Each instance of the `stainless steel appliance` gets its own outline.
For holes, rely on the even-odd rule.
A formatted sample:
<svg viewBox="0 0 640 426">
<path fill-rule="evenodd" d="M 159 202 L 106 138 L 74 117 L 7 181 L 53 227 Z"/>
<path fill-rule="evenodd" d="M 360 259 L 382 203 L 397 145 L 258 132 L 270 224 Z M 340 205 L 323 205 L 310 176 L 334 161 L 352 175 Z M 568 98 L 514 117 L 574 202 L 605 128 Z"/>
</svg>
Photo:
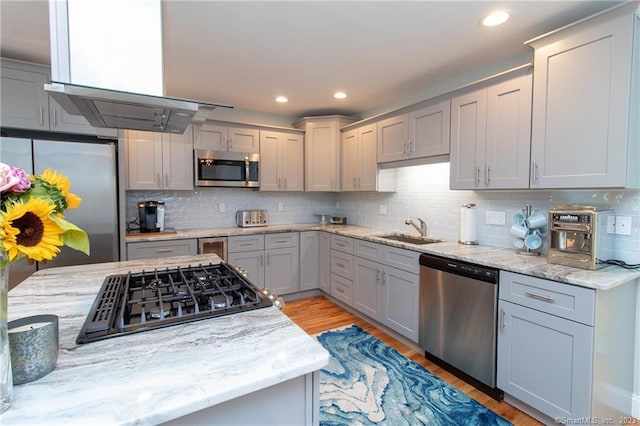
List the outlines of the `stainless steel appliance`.
<svg viewBox="0 0 640 426">
<path fill-rule="evenodd" d="M 198 254 L 210 254 L 212 253 L 217 255 L 224 261 L 226 261 L 228 252 L 227 243 L 227 237 L 211 237 L 209 238 L 198 238 Z"/>
<path fill-rule="evenodd" d="M 195 186 L 205 187 L 210 186 L 214 187 L 218 186 L 223 187 L 240 187 L 255 188 L 259 187 L 259 163 L 260 157 L 258 154 L 202 150 L 194 150 L 194 174 Z"/>
<path fill-rule="evenodd" d="M 496 334 L 498 283 L 499 275 L 497 269 L 425 254 L 421 254 L 420 261 L 419 346 L 425 350 L 425 357 L 462 378 L 494 398 L 500 400 L 503 394 L 496 386 L 496 355 L 497 345 Z"/>
<path fill-rule="evenodd" d="M 164 203 L 162 203 L 162 207 L 160 207 L 160 203 L 156 201 L 142 201 L 138 203 L 138 211 L 140 231 L 141 233 L 154 232 L 159 232 L 164 229 Z M 163 211 L 161 219 L 159 210 Z"/>
<path fill-rule="evenodd" d="M 80 344 L 122 335 L 262 308 L 268 307 L 274 304 L 270 298 L 234 268 L 225 263 L 221 263 L 124 274 L 112 275 L 106 277 L 76 340 Z"/>
<path fill-rule="evenodd" d="M 592 206 L 560 205 L 548 211 L 549 230 L 547 260 L 550 263 L 593 270 L 605 265 L 599 265 L 597 260 L 604 260 L 601 256 L 602 246 L 600 240 L 606 232 L 607 217 L 613 212 L 611 210 Z"/>
<path fill-rule="evenodd" d="M 65 140 L 36 140 L 22 137 L 22 132 L 3 129 L 8 134 L 18 133 L 21 137 L 0 137 L 0 161 L 23 168 L 29 173 L 41 174 L 45 168 L 50 168 L 67 176 L 71 185 L 70 191 L 83 199 L 79 208 L 65 212 L 66 218 L 87 232 L 90 240 L 90 256 L 63 246 L 60 253 L 51 261 L 29 265 L 25 259 L 12 263 L 10 270 L 10 288 L 15 286 L 37 270 L 54 267 L 115 261 L 119 260 L 118 217 L 117 213 L 118 199 L 117 195 L 116 150 L 115 142 L 95 138 L 64 135 Z"/>
<path fill-rule="evenodd" d="M 267 226 L 267 210 L 240 210 L 236 212 L 236 222 L 237 226 L 242 227 L 254 227 Z"/>
</svg>

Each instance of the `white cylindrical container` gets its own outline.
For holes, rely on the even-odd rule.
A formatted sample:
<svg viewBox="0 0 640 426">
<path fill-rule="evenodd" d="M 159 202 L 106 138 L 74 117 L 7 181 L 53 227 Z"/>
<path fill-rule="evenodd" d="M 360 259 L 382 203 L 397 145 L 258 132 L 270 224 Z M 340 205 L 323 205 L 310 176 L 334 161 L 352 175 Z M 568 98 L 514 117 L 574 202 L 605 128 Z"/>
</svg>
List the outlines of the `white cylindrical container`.
<svg viewBox="0 0 640 426">
<path fill-rule="evenodd" d="M 477 237 L 477 212 L 475 208 L 475 204 L 464 204 L 461 208 L 460 231 L 460 236 L 458 242 L 461 244 L 474 245 L 478 244 Z"/>
<path fill-rule="evenodd" d="M 163 232 L 165 227 L 165 205 L 164 201 L 158 201 L 157 204 L 157 222 L 156 227 L 160 230 L 158 231 Z"/>
</svg>

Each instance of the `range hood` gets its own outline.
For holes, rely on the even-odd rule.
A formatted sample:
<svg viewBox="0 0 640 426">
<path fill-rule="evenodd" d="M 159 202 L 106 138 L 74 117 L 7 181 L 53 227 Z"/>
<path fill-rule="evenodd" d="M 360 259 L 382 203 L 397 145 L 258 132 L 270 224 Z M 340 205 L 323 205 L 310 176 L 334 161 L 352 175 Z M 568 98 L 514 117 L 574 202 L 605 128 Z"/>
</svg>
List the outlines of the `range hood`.
<svg viewBox="0 0 640 426">
<path fill-rule="evenodd" d="M 160 0 L 121 1 L 49 0 L 49 9 L 51 45 L 51 82 L 43 87 L 68 113 L 83 116 L 95 127 L 174 133 L 183 133 L 192 122 L 202 123 L 213 109 L 220 107 L 233 108 L 228 105 L 175 98 L 164 96 L 162 28 L 162 9 Z"/>
</svg>

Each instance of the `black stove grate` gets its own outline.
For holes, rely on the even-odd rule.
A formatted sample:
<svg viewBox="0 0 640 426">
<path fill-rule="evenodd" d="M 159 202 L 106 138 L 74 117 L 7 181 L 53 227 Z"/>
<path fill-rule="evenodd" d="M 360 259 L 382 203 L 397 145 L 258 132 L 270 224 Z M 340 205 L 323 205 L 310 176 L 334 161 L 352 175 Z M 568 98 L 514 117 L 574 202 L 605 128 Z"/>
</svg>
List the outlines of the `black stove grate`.
<svg viewBox="0 0 640 426">
<path fill-rule="evenodd" d="M 86 343 L 111 337 L 198 320 L 272 306 L 271 300 L 259 289 L 236 270 L 225 263 L 144 272 L 112 275 L 105 278 L 103 285 L 77 338 L 77 343 Z"/>
</svg>

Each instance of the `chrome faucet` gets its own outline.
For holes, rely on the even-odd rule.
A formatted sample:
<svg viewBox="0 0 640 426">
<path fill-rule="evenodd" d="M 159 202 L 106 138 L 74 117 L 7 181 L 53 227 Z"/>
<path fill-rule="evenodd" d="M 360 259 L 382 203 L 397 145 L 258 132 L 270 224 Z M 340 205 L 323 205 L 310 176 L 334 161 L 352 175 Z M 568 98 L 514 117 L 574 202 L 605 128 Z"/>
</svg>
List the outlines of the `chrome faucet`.
<svg viewBox="0 0 640 426">
<path fill-rule="evenodd" d="M 412 219 L 408 218 L 404 221 L 406 225 L 412 225 L 419 232 L 422 237 L 426 237 L 427 235 L 427 225 L 425 221 L 420 218 L 417 218 L 418 222 L 419 220 L 420 225 L 419 227 L 414 223 Z"/>
</svg>

